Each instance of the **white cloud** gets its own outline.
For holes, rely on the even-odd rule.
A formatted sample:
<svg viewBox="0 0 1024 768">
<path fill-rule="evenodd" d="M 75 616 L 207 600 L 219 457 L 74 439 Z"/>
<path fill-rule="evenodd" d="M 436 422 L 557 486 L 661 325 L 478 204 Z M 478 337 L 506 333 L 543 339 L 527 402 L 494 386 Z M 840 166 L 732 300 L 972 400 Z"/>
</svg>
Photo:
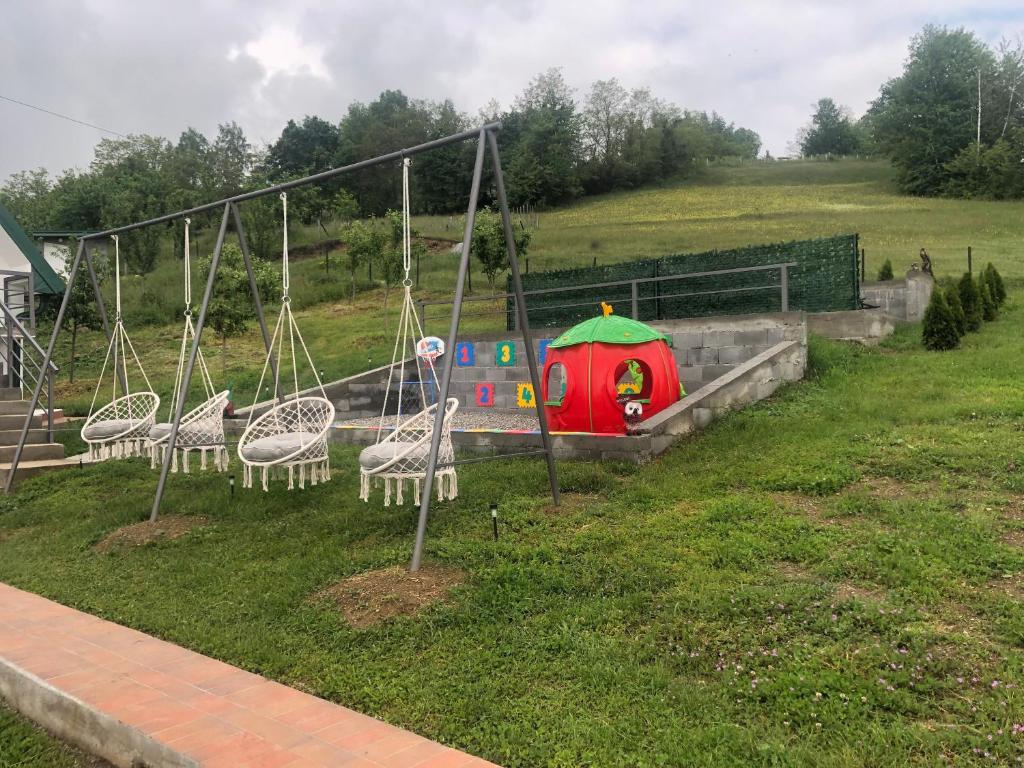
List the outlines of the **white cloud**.
<svg viewBox="0 0 1024 768">
<path fill-rule="evenodd" d="M 493 98 L 508 106 L 537 72 L 559 65 L 581 100 L 594 80 L 616 76 L 627 87 L 649 86 L 655 94 L 684 108 L 712 110 L 759 132 L 772 153 L 783 152 L 819 97 L 830 96 L 862 114 L 884 80 L 899 73 L 910 37 L 928 22 L 965 26 L 991 42 L 1024 30 L 1024 9 L 1017 0 L 842 0 L 825 3 L 806 0 L 699 2 L 692 0 L 529 0 L 513 4 L 494 0 L 434 3 L 293 0 L 285 10 L 265 0 L 193 0 L 176 4 L 148 1 L 95 0 L 71 6 L 60 0 L 37 0 L 8 8 L 0 35 L 0 92 L 124 132 L 156 133 L 173 138 L 189 125 L 212 135 L 220 121 L 237 120 L 255 141 L 274 141 L 287 119 L 313 114 L 338 121 L 352 100 L 370 100 L 389 87 L 419 98 L 449 98 L 470 115 Z M 87 164 L 99 133 L 0 102 L 4 141 L 0 142 L 0 179 L 15 170 L 42 165 L 54 170 Z"/>
</svg>

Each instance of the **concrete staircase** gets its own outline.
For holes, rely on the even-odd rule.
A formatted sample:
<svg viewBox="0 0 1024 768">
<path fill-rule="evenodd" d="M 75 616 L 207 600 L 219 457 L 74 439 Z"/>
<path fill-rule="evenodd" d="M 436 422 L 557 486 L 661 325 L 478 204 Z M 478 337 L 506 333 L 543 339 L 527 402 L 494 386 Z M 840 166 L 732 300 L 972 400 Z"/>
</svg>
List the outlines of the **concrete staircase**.
<svg viewBox="0 0 1024 768">
<path fill-rule="evenodd" d="M 15 477 L 15 483 L 42 472 L 78 465 L 78 459 L 66 458 L 63 444 L 48 441 L 46 423 L 47 413 L 38 409 L 32 419 L 26 442 Z M 23 400 L 21 390 L 17 388 L 0 388 L 0 475 L 0 490 L 6 482 L 24 421 L 30 405 L 29 401 Z M 58 417 L 55 412 L 55 424 Z"/>
</svg>

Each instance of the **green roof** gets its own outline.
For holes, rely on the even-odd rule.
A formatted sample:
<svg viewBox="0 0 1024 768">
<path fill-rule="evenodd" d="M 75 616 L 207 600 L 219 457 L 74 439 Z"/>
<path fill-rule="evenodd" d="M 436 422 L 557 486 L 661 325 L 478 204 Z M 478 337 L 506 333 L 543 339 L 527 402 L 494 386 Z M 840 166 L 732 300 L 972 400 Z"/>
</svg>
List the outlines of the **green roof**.
<svg viewBox="0 0 1024 768">
<path fill-rule="evenodd" d="M 601 316 L 589 319 L 567 330 L 551 343 L 552 348 L 566 347 L 578 344 L 599 342 L 613 344 L 636 344 L 665 339 L 664 335 L 647 325 L 631 319 L 612 314 L 607 316 Z"/>
<path fill-rule="evenodd" d="M 35 289 L 38 293 L 55 294 L 62 295 L 65 290 L 64 282 L 47 261 L 28 235 L 4 206 L 0 204 L 0 228 L 4 229 L 31 265 L 35 276 Z"/>
</svg>

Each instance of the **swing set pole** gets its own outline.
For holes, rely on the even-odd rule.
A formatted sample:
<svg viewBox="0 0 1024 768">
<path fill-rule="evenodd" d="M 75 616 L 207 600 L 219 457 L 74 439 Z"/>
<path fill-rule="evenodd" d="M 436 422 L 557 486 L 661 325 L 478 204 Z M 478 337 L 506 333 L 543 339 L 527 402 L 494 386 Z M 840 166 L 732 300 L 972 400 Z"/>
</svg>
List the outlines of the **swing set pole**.
<svg viewBox="0 0 1024 768">
<path fill-rule="evenodd" d="M 176 445 L 180 423 L 186 406 L 187 395 L 198 354 L 200 339 L 204 326 L 224 243 L 231 207 L 229 203 L 224 205 L 224 210 L 212 259 L 208 278 L 201 307 L 196 324 L 188 361 L 181 384 L 181 394 L 178 399 L 168 438 L 155 498 L 149 519 L 152 523 L 157 520 L 173 455 Z"/>
<path fill-rule="evenodd" d="M 432 435 L 423 484 L 415 543 L 409 570 L 414 573 L 420 569 L 427 522 L 429 514 L 433 484 L 444 423 L 444 417 L 455 359 L 455 350 L 470 254 L 470 248 L 482 176 L 486 134 L 486 127 L 479 131 L 476 156 L 462 244 L 462 250 L 456 284 L 451 321 L 436 411 L 434 418 Z"/>
<path fill-rule="evenodd" d="M 498 203 L 500 208 L 507 251 L 514 290 L 519 327 L 523 337 L 534 396 L 534 400 L 545 454 L 553 502 L 556 507 L 560 504 L 560 495 L 549 430 L 541 395 L 542 390 L 535 351 L 533 347 L 526 304 L 519 267 L 514 236 L 496 138 L 493 132 L 487 131 L 487 137 L 492 160 Z"/>
</svg>

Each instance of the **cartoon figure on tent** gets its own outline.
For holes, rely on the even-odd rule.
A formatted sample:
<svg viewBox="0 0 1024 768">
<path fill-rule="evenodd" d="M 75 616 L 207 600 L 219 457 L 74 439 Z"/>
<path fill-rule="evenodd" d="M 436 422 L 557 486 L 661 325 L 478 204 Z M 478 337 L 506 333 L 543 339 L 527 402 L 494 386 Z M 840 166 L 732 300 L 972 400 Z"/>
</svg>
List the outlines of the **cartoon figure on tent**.
<svg viewBox="0 0 1024 768">
<path fill-rule="evenodd" d="M 612 306 L 602 302 L 602 315 L 584 322 L 566 331 L 549 346 L 542 378 L 542 392 L 546 412 L 553 430 L 625 434 L 628 425 L 655 414 L 680 399 L 681 389 L 675 361 L 665 336 L 649 326 L 634 320 L 614 315 Z"/>
</svg>

